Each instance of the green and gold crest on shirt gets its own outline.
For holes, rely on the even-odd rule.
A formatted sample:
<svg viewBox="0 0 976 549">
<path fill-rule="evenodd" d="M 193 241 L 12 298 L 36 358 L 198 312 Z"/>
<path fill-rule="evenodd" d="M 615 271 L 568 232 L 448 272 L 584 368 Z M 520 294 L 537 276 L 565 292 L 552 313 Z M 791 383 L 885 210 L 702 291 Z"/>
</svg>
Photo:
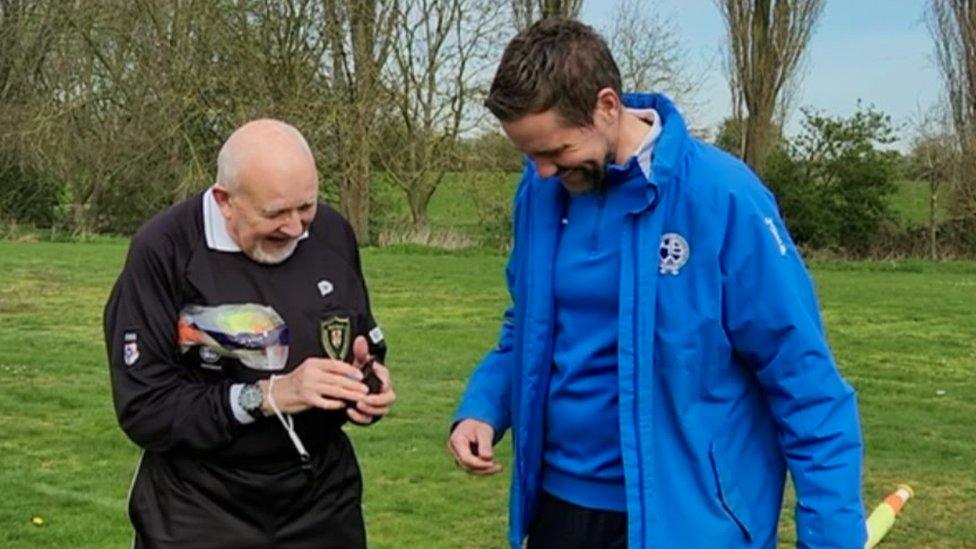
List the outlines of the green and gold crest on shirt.
<svg viewBox="0 0 976 549">
<path fill-rule="evenodd" d="M 322 321 L 321 326 L 321 337 L 324 350 L 329 357 L 335 360 L 344 360 L 348 353 L 350 345 L 350 331 L 351 326 L 349 317 L 333 316 Z"/>
</svg>

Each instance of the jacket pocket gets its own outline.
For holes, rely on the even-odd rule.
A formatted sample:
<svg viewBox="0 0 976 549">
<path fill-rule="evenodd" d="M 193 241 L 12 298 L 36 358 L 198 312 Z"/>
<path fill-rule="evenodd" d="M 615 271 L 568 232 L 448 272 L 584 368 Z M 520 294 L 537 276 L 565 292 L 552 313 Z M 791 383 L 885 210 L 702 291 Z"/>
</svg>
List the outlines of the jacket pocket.
<svg viewBox="0 0 976 549">
<path fill-rule="evenodd" d="M 722 507 L 729 516 L 739 527 L 747 541 L 751 542 L 752 538 L 750 530 L 750 525 L 752 521 L 749 510 L 738 489 L 730 469 L 724 460 L 714 441 L 709 445 L 709 456 L 718 489 L 718 498 Z"/>
<path fill-rule="evenodd" d="M 661 365 L 655 369 L 657 375 L 655 383 L 664 389 L 660 393 L 663 404 L 673 412 L 678 420 L 683 424 L 697 428 L 698 423 L 695 419 L 695 414 L 700 398 L 699 385 L 700 381 L 699 360 L 697 356 L 692 354 L 684 354 L 672 360 L 666 360 L 663 355 L 655 358 L 655 364 Z"/>
</svg>

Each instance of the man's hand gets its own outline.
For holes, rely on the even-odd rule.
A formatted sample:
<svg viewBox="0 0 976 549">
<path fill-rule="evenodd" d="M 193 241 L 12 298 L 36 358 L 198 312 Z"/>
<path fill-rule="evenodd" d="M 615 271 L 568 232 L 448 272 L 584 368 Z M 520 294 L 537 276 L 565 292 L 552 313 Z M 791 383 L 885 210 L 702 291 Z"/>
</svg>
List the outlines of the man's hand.
<svg viewBox="0 0 976 549">
<path fill-rule="evenodd" d="M 360 370 L 352 365 L 335 360 L 320 358 L 307 358 L 295 370 L 276 379 L 269 398 L 265 398 L 261 408 L 264 415 L 273 415 L 274 412 L 270 404 L 271 397 L 281 413 L 297 413 L 313 408 L 336 410 L 346 407 L 346 401 L 357 401 L 369 392 L 367 386 L 362 382 L 363 376 Z M 269 380 L 262 380 L 258 383 L 265 395 L 269 395 Z"/>
<path fill-rule="evenodd" d="M 466 419 L 456 425 L 448 441 L 448 447 L 459 466 L 471 474 L 480 475 L 488 475 L 497 473 L 502 470 L 501 465 L 494 461 L 492 443 L 495 430 L 487 423 L 472 419 Z"/>
<path fill-rule="evenodd" d="M 346 413 L 350 420 L 358 424 L 371 424 L 388 413 L 390 407 L 396 399 L 392 386 L 389 370 L 377 361 L 372 364 L 373 371 L 383 384 L 378 393 L 363 395 L 351 400 L 356 403 L 348 407 Z M 364 336 L 358 336 L 353 343 L 353 367 L 360 371 L 369 359 L 368 345 Z"/>
</svg>

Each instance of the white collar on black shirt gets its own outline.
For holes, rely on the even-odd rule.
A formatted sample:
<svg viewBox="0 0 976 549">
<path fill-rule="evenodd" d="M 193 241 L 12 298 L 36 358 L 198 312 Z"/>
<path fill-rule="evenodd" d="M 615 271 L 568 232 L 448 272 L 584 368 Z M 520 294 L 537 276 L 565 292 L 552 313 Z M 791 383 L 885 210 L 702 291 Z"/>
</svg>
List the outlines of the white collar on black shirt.
<svg viewBox="0 0 976 549">
<path fill-rule="evenodd" d="M 651 163 L 655 144 L 662 131 L 662 125 L 660 115 L 653 109 L 627 109 L 630 113 L 651 124 L 650 129 L 641 143 L 637 148 L 632 156 L 636 156 L 640 167 L 647 180 L 651 180 Z"/>
<path fill-rule="evenodd" d="M 226 222 L 213 195 L 213 189 L 209 188 L 203 196 L 203 213 L 204 229 L 207 246 L 211 249 L 224 252 L 241 252 L 241 248 L 237 244 L 231 237 L 227 229 Z M 306 230 L 298 239 L 302 240 L 308 237 L 309 233 Z"/>
</svg>

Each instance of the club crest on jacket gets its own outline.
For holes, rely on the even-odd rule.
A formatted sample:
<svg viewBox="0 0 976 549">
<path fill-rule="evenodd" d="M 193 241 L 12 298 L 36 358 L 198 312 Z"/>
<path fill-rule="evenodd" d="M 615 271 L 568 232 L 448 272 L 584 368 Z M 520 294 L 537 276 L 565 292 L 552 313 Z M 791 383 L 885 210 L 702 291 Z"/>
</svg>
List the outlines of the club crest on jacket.
<svg viewBox="0 0 976 549">
<path fill-rule="evenodd" d="M 350 328 L 351 326 L 349 317 L 333 316 L 321 322 L 321 336 L 323 347 L 327 355 L 334 360 L 344 360 L 348 353 L 350 345 Z"/>
<path fill-rule="evenodd" d="M 686 239 L 677 233 L 667 233 L 662 236 L 659 249 L 660 261 L 659 266 L 660 274 L 665 274 L 678 275 L 680 270 L 687 262 L 690 256 L 690 248 Z"/>
</svg>

